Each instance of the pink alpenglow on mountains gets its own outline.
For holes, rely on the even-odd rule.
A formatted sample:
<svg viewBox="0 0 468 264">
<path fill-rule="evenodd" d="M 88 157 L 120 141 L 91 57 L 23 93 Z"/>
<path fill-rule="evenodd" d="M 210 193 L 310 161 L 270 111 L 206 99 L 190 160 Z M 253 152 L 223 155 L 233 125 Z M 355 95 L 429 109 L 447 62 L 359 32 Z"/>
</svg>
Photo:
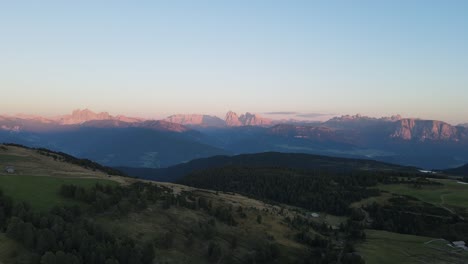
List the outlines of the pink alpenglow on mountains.
<svg viewBox="0 0 468 264">
<path fill-rule="evenodd" d="M 239 116 L 235 113 L 231 111 L 229 111 L 226 115 L 225 119 L 227 127 L 228 126 L 268 126 L 272 125 L 273 121 L 271 119 L 265 118 L 262 117 L 256 114 L 252 114 L 248 112 Z"/>
<path fill-rule="evenodd" d="M 225 116 L 224 121 L 220 118 L 215 116 L 195 114 L 184 114 L 172 115 L 163 120 L 170 122 L 190 126 L 213 127 L 222 127 L 229 126 L 227 127 L 248 126 L 269 126 L 273 124 L 272 119 L 264 118 L 256 114 L 252 114 L 248 112 L 239 116 L 235 112 L 229 111 Z"/>
<path fill-rule="evenodd" d="M 456 127 L 441 121 L 426 120 L 410 119 L 403 119 L 396 122 L 396 127 L 394 133 L 391 134 L 390 137 L 395 138 L 406 140 L 411 140 L 424 141 L 428 140 L 435 141 L 459 141 L 468 139 L 468 134 L 465 129 L 460 129 Z"/>
<path fill-rule="evenodd" d="M 449 142 L 468 143 L 468 127 L 460 125 L 456 126 L 440 121 L 403 118 L 399 115 L 388 117 L 377 118 L 359 115 L 347 115 L 333 118 L 323 123 L 299 124 L 295 121 L 287 121 L 272 120 L 248 112 L 239 116 L 235 112 L 229 111 L 226 115 L 224 120 L 215 116 L 197 114 L 175 115 L 170 116 L 163 120 L 148 120 L 121 115 L 113 116 L 106 112 L 96 113 L 88 109 L 74 110 L 71 114 L 53 118 L 30 115 L 0 116 L 0 130 L 15 132 L 28 131 L 32 132 L 49 131 L 61 131 L 73 129 L 80 127 L 109 128 L 143 128 L 160 131 L 184 132 L 201 127 L 221 128 L 250 126 L 271 127 L 270 134 L 322 141 L 347 142 L 351 144 L 357 143 L 367 140 L 369 136 L 383 140 L 393 140 L 426 142 Z"/>
<path fill-rule="evenodd" d="M 235 112 L 230 111 L 226 114 L 225 119 L 225 121 L 227 126 L 242 126 L 242 124 L 239 119 L 239 118 Z"/>
<path fill-rule="evenodd" d="M 178 114 L 176 115 L 172 115 L 163 120 L 165 120 L 166 121 L 183 125 L 191 126 L 214 127 L 222 127 L 226 125 L 225 121 L 220 118 L 215 116 L 196 114 Z"/>
<path fill-rule="evenodd" d="M 96 113 L 88 109 L 82 110 L 78 109 L 73 111 L 71 115 L 67 115 L 60 117 L 58 121 L 60 124 L 67 125 L 81 124 L 89 121 L 98 120 L 111 120 L 127 122 L 131 123 L 143 121 L 142 119 L 137 118 L 133 118 L 120 115 L 115 117 L 106 112 Z"/>
</svg>

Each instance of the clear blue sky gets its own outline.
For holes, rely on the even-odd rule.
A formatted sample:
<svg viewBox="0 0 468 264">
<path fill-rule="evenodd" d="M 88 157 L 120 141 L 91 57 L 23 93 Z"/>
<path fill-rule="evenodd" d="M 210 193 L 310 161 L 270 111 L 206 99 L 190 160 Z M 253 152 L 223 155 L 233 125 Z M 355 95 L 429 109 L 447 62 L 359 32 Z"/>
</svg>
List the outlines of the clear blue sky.
<svg viewBox="0 0 468 264">
<path fill-rule="evenodd" d="M 54 115 L 85 107 L 113 113 L 157 117 L 175 113 L 206 113 L 222 115 L 228 110 L 257 112 L 288 111 L 346 114 L 387 115 L 399 113 L 406 116 L 440 119 L 455 123 L 468 120 L 468 1 L 268 1 L 87 1 L 3 1 L 0 5 L 0 87 L 2 94 L 0 113 L 32 113 Z"/>
</svg>

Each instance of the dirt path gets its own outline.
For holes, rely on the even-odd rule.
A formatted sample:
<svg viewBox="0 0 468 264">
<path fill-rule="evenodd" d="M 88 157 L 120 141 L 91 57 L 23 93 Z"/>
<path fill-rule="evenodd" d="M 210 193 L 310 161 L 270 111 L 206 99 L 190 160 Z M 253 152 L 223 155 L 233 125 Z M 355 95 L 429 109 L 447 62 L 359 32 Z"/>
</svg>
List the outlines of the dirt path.
<svg viewBox="0 0 468 264">
<path fill-rule="evenodd" d="M 452 214 L 457 215 L 460 219 L 465 220 L 464 217 L 463 217 L 459 215 L 453 210 L 449 208 L 444 205 L 445 203 L 445 201 L 444 196 L 448 194 L 442 194 L 441 196 L 440 194 L 441 203 L 439 204 L 440 206 L 441 207 L 446 210 Z"/>
</svg>

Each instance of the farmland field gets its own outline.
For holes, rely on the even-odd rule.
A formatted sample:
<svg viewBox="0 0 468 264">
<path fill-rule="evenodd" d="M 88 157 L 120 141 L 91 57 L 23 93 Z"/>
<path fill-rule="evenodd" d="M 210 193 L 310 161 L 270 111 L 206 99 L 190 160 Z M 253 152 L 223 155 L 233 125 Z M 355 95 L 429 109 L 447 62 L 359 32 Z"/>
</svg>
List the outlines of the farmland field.
<svg viewBox="0 0 468 264">
<path fill-rule="evenodd" d="M 466 263 L 468 260 L 468 252 L 461 251 L 448 246 L 448 242 L 444 240 L 420 236 L 408 235 L 376 230 L 366 230 L 367 237 L 365 242 L 357 246 L 358 253 L 363 256 L 367 264 L 389 264 L 398 263 L 402 264 L 411 263 Z"/>
<path fill-rule="evenodd" d="M 410 185 L 398 184 L 384 185 L 380 185 L 379 189 L 393 193 L 403 195 L 407 195 L 412 196 L 420 200 L 437 206 L 444 205 L 448 207 L 456 208 L 459 207 L 468 208 L 468 185 L 458 183 L 457 181 L 451 180 L 433 180 L 439 182 L 444 185 L 432 186 L 423 186 L 420 188 L 415 188 Z"/>
</svg>

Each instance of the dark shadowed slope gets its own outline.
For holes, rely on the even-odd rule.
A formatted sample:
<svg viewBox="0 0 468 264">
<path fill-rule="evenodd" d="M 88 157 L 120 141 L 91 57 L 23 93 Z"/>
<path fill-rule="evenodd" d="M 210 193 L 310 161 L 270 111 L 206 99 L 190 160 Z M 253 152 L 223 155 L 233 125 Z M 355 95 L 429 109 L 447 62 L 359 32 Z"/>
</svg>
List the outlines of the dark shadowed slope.
<svg viewBox="0 0 468 264">
<path fill-rule="evenodd" d="M 468 176 L 468 164 L 466 164 L 460 167 L 454 168 L 443 170 L 444 173 L 452 175 L 461 176 Z"/>
<path fill-rule="evenodd" d="M 412 167 L 405 167 L 371 160 L 339 158 L 315 155 L 294 153 L 265 152 L 256 154 L 246 154 L 234 156 L 217 156 L 193 160 L 189 162 L 161 169 L 148 169 L 121 167 L 118 168 L 132 176 L 160 181 L 176 181 L 184 176 L 196 171 L 211 168 L 219 168 L 229 166 L 264 167 L 275 167 L 299 169 L 314 170 L 313 169 L 330 171 L 334 173 L 346 173 L 353 170 L 387 170 L 410 171 L 417 171 Z"/>
</svg>

